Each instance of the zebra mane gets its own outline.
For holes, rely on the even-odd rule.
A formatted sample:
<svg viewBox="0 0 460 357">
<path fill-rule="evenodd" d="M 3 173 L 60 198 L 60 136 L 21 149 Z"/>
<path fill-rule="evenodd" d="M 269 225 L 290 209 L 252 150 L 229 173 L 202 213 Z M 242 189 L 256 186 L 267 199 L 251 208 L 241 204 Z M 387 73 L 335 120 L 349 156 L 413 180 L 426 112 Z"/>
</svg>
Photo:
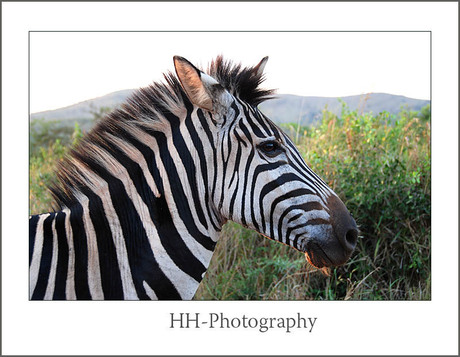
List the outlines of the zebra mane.
<svg viewBox="0 0 460 357">
<path fill-rule="evenodd" d="M 267 99 L 271 99 L 274 92 L 274 90 L 266 90 L 259 88 L 260 85 L 265 79 L 263 75 L 258 75 L 254 74 L 254 67 L 248 67 L 242 68 L 241 64 L 235 64 L 230 61 L 224 60 L 222 56 L 219 56 L 211 62 L 208 70 L 208 74 L 215 78 L 219 83 L 233 95 L 245 102 L 253 106 L 256 106 Z"/>
<path fill-rule="evenodd" d="M 56 181 L 49 187 L 57 205 L 56 210 L 71 206 L 78 198 L 80 194 L 85 195 L 89 187 L 94 187 L 95 183 L 89 178 L 93 173 L 100 177 L 104 171 L 101 167 L 101 152 L 106 152 L 117 160 L 119 156 L 120 147 L 114 144 L 113 138 L 129 141 L 129 137 L 133 137 L 140 132 L 139 128 L 154 130 L 161 130 L 162 123 L 172 116 L 176 116 L 186 108 L 190 108 L 192 105 L 175 74 L 169 72 L 164 75 L 165 82 L 156 82 L 147 87 L 138 89 L 118 108 L 104 116 L 84 137 L 75 148 L 71 150 L 65 159 L 58 164 Z M 273 90 L 266 90 L 258 88 L 264 79 L 263 75 L 257 74 L 253 67 L 243 67 L 230 61 L 224 60 L 222 56 L 218 56 L 209 66 L 207 73 L 213 77 L 227 90 L 236 97 L 252 106 L 256 106 L 265 100 L 272 98 Z"/>
</svg>

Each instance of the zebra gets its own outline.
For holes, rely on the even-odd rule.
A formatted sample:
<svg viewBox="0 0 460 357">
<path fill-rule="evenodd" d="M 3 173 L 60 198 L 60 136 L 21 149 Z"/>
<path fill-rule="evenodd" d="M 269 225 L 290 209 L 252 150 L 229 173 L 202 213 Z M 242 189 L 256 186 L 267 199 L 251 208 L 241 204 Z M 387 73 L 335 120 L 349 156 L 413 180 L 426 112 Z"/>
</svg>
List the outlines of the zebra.
<svg viewBox="0 0 460 357">
<path fill-rule="evenodd" d="M 171 71 L 164 74 L 164 80 L 136 90 L 121 106 L 109 113 L 94 126 L 58 165 L 56 182 L 49 186 L 55 202 L 54 211 L 29 217 L 29 291 L 31 300 L 85 300 L 192 299 L 208 267 L 223 224 L 231 220 L 304 253 L 308 262 L 318 268 L 342 265 L 348 260 L 356 246 L 358 235 L 356 223 L 343 203 L 321 178 L 309 168 L 290 138 L 258 109 L 259 104 L 274 97 L 274 90 L 260 89 L 268 56 L 252 67 L 244 67 L 220 56 L 212 60 L 205 73 L 183 57 L 173 56 L 175 74 Z"/>
</svg>

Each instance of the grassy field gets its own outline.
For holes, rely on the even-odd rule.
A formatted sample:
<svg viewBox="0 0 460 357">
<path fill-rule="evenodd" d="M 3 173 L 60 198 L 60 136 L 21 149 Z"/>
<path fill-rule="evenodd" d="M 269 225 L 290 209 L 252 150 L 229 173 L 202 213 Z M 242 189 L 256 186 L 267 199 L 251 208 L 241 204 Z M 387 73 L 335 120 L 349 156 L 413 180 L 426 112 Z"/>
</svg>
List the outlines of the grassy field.
<svg viewBox="0 0 460 357">
<path fill-rule="evenodd" d="M 255 300 L 431 300 L 431 168 L 430 145 L 430 110 L 428 106 L 418 113 L 402 110 L 396 118 L 384 112 L 377 115 L 349 111 L 344 105 L 341 116 L 336 116 L 325 110 L 321 124 L 312 128 L 299 127 L 293 124 L 284 126 L 312 169 L 322 176 L 342 199 L 357 221 L 360 231 L 360 237 L 356 251 L 346 265 L 327 271 L 320 271 L 311 267 L 300 252 L 267 239 L 232 222 L 226 224 L 207 273 L 195 297 L 196 300 L 236 299 Z M 37 213 L 51 210 L 51 199 L 46 187 L 52 179 L 54 166 L 65 154 L 67 147 L 61 141 L 39 139 L 41 146 L 31 148 L 30 169 L 30 212 Z M 82 135 L 78 128 L 66 142 L 70 145 Z"/>
</svg>

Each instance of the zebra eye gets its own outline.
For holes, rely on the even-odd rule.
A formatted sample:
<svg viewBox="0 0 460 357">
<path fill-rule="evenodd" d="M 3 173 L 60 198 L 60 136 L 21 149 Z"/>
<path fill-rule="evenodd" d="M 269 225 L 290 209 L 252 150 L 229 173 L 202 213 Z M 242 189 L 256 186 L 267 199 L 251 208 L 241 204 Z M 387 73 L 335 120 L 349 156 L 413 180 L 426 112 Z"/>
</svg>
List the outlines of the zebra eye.
<svg viewBox="0 0 460 357">
<path fill-rule="evenodd" d="M 261 151 L 265 154 L 270 157 L 274 157 L 278 155 L 283 151 L 279 143 L 279 142 L 271 140 L 272 141 L 267 141 L 262 143 L 258 145 L 259 150 Z"/>
</svg>

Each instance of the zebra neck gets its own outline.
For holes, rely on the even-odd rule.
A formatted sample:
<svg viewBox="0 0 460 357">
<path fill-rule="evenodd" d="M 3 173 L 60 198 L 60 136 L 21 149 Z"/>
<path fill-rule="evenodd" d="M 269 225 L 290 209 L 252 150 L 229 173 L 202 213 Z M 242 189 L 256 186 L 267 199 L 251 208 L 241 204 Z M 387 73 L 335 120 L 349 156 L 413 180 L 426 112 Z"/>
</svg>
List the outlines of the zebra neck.
<svg viewBox="0 0 460 357">
<path fill-rule="evenodd" d="M 215 245 L 216 236 L 205 235 L 192 225 L 186 225 L 179 219 L 173 219 L 165 199 L 161 197 L 155 199 L 150 206 L 139 207 L 140 202 L 128 201 L 122 205 L 115 199 L 108 201 L 106 196 L 80 196 L 80 202 L 60 212 L 35 216 L 31 234 L 31 299 L 126 299 L 130 300 L 145 299 L 191 299 L 194 294 L 209 264 Z"/>
<path fill-rule="evenodd" d="M 136 197 L 133 193 L 123 200 L 123 193 L 113 193 L 110 198 L 94 203 L 89 199 L 86 207 L 82 203 L 82 218 L 89 216 L 94 225 L 92 230 L 90 223 L 86 224 L 88 247 L 95 247 L 94 241 L 97 241 L 98 256 L 99 262 L 93 262 L 101 267 L 101 285 L 105 300 L 117 290 L 110 286 L 104 289 L 104 281 L 113 282 L 119 275 L 120 279 L 116 296 L 120 295 L 122 289 L 124 299 L 191 299 L 195 292 L 209 264 L 215 245 L 217 231 L 213 237 L 210 231 L 203 232 L 203 228 L 196 224 L 192 212 L 186 208 L 186 202 L 167 202 L 165 196 L 150 197 L 150 202 L 144 198 Z M 92 280 L 97 282 L 99 278 L 95 275 Z M 101 213 L 101 205 L 105 213 Z M 170 212 L 176 212 L 173 217 Z"/>
<path fill-rule="evenodd" d="M 186 144 L 170 147 L 171 142 L 164 133 L 154 131 L 125 135 L 129 143 L 110 136 L 113 145 L 105 145 L 103 150 L 98 150 L 88 143 L 88 155 L 77 155 L 68 162 L 69 169 L 63 172 L 72 172 L 74 176 L 66 178 L 63 192 L 73 192 L 68 200 L 61 200 L 64 210 L 45 219 L 50 223 L 58 216 L 61 225 L 65 223 L 66 244 L 57 243 L 58 252 L 66 251 L 69 276 L 65 281 L 65 298 L 76 299 L 188 299 L 192 298 L 209 264 L 222 224 L 211 201 L 212 163 L 206 166 L 204 153 L 200 149 L 200 154 L 188 152 Z M 47 241 L 53 242 L 60 234 L 53 233 Z M 54 248 L 43 251 L 54 255 Z M 197 165 L 194 160 L 198 154 L 200 161 Z"/>
</svg>

